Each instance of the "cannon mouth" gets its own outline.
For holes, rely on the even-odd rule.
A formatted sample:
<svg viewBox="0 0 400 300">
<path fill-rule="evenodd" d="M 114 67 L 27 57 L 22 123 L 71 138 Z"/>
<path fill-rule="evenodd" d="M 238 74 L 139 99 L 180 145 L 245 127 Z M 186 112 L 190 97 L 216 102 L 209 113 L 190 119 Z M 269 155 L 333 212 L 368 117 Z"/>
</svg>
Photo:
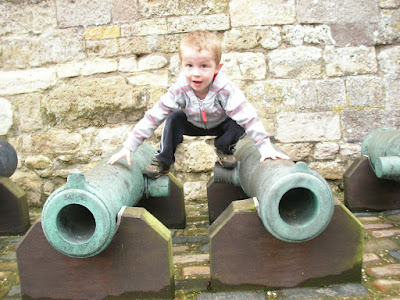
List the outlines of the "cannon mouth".
<svg viewBox="0 0 400 300">
<path fill-rule="evenodd" d="M 62 208 L 59 212 L 57 216 L 56 224 L 61 237 L 68 242 L 75 243 L 83 243 L 87 241 L 92 237 L 94 233 L 96 228 L 96 224 L 95 217 L 89 209 L 82 205 L 76 204 L 71 204 Z"/>
<path fill-rule="evenodd" d="M 282 220 L 289 225 L 296 226 L 303 225 L 308 223 L 315 217 L 318 206 L 318 201 L 316 196 L 311 190 L 304 188 L 293 188 L 286 192 L 282 197 L 279 203 L 279 214 Z"/>
</svg>

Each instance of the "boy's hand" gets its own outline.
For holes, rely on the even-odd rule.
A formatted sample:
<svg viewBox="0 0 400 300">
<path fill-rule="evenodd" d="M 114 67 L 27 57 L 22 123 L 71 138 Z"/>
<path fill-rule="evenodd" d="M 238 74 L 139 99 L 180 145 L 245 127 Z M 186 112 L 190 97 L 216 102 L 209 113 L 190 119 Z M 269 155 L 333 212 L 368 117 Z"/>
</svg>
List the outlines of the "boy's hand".
<svg viewBox="0 0 400 300">
<path fill-rule="evenodd" d="M 130 166 L 131 164 L 131 152 L 128 148 L 124 147 L 120 150 L 120 151 L 116 153 L 111 156 L 108 162 L 108 164 L 113 164 L 119 160 L 125 157 L 128 165 Z"/>
<path fill-rule="evenodd" d="M 260 162 L 261 163 L 267 159 L 269 158 L 274 160 L 277 159 L 283 159 L 288 160 L 291 158 L 288 156 L 287 155 L 275 150 L 275 148 L 269 143 L 267 151 L 264 152 L 261 157 Z"/>
</svg>

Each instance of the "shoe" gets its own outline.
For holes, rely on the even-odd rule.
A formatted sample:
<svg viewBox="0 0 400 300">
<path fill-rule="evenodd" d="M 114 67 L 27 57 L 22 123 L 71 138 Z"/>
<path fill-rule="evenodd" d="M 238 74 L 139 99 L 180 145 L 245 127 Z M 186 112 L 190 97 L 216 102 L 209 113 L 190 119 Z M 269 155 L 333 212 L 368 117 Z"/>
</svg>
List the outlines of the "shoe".
<svg viewBox="0 0 400 300">
<path fill-rule="evenodd" d="M 155 179 L 163 175 L 165 175 L 169 173 L 169 170 L 171 165 L 167 163 L 162 162 L 156 158 L 153 158 L 151 164 L 149 165 L 143 170 L 143 174 L 151 178 L 151 179 Z"/>
<path fill-rule="evenodd" d="M 237 162 L 233 154 L 228 154 L 224 153 L 220 150 L 217 150 L 218 162 L 222 167 L 228 169 L 232 169 L 236 167 L 237 166 Z"/>
</svg>

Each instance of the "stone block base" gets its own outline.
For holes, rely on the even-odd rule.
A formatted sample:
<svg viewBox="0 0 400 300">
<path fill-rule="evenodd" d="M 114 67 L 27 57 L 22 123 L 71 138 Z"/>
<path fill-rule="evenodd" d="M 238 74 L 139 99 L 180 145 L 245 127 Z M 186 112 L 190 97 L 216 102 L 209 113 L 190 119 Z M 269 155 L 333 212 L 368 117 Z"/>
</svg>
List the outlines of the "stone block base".
<svg viewBox="0 0 400 300">
<path fill-rule="evenodd" d="M 165 299 L 173 299 L 175 291 L 172 258 L 172 238 L 169 230 L 147 211 L 143 208 L 129 207 L 123 213 L 120 226 L 109 246 L 102 252 L 94 257 L 86 258 L 72 258 L 64 255 L 54 249 L 48 242 L 43 233 L 40 220 L 36 221 L 27 233 L 17 248 L 17 258 L 21 289 L 22 299 L 144 299 L 148 298 Z"/>
<path fill-rule="evenodd" d="M 234 201 L 218 218 L 210 227 L 210 248 L 211 286 L 212 290 L 253 289 L 277 289 L 307 286 L 324 286 L 342 283 L 361 282 L 361 275 L 363 244 L 363 228 L 360 222 L 340 203 L 336 202 L 332 219 L 327 228 L 317 237 L 309 241 L 301 243 L 288 243 L 275 238 L 266 230 L 258 216 L 252 199 L 238 201 Z"/>
<path fill-rule="evenodd" d="M 344 204 L 352 211 L 380 211 L 400 209 L 400 183 L 391 180 L 379 179 L 374 172 L 367 157 L 359 157 L 350 167 L 345 173 L 343 177 L 344 189 Z"/>
</svg>

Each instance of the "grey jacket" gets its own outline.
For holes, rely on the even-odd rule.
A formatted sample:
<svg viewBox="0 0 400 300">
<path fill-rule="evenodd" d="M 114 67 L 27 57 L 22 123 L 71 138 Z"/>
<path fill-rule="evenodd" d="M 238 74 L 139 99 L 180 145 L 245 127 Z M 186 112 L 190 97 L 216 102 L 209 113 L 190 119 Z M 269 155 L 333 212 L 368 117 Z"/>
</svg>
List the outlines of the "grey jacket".
<svg viewBox="0 0 400 300">
<path fill-rule="evenodd" d="M 199 100 L 182 73 L 178 79 L 151 109 L 146 112 L 144 118 L 139 121 L 134 127 L 123 144 L 124 146 L 134 152 L 142 144 L 144 140 L 150 137 L 157 128 L 167 117 L 171 112 L 181 109 L 186 113 L 189 122 L 198 127 L 205 128 L 212 128 L 217 126 L 229 117 L 238 123 L 252 139 L 262 155 L 269 143 L 269 137 L 257 115 L 254 107 L 249 103 L 244 95 L 236 85 L 228 79 L 225 72 L 222 69 L 214 79 L 210 86 L 209 92 L 204 100 Z"/>
</svg>

